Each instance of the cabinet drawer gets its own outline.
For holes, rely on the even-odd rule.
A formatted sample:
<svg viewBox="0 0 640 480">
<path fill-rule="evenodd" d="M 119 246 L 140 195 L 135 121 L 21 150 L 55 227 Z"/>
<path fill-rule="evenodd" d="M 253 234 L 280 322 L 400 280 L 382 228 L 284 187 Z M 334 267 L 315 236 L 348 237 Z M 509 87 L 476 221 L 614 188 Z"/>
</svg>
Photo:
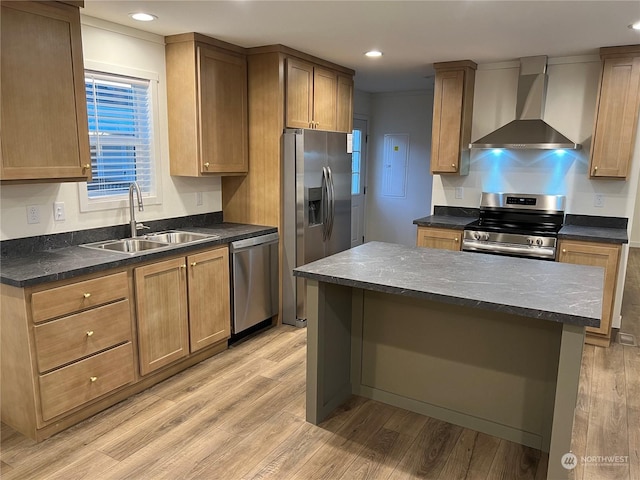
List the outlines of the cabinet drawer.
<svg viewBox="0 0 640 480">
<path fill-rule="evenodd" d="M 131 340 L 131 322 L 129 300 L 124 300 L 115 303 L 106 305 L 87 311 L 35 326 L 35 342 L 39 371 L 44 372 L 107 348 Z"/>
<path fill-rule="evenodd" d="M 42 415 L 45 421 L 103 395 L 134 380 L 132 343 L 125 344 L 39 377 L 41 399 Z"/>
<path fill-rule="evenodd" d="M 126 271 L 115 274 L 75 283 L 39 292 L 33 293 L 31 299 L 33 321 L 37 323 L 49 319 L 73 313 L 103 304 L 128 297 L 128 285 Z"/>
</svg>

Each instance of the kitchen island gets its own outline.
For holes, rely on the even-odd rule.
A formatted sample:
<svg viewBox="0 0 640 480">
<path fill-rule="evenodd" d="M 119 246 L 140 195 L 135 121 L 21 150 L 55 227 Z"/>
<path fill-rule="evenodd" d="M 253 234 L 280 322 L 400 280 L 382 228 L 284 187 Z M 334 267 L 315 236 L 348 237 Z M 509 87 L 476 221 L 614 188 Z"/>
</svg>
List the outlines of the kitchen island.
<svg viewBox="0 0 640 480">
<path fill-rule="evenodd" d="M 353 394 L 360 395 L 545 451 L 549 453 L 548 478 L 563 478 L 568 474 L 559 461 L 569 451 L 586 325 L 598 326 L 602 307 L 603 270 L 599 268 L 489 255 L 410 247 L 378 242 L 371 242 L 295 269 L 294 275 L 306 278 L 308 307 L 307 420 L 315 425 Z"/>
</svg>

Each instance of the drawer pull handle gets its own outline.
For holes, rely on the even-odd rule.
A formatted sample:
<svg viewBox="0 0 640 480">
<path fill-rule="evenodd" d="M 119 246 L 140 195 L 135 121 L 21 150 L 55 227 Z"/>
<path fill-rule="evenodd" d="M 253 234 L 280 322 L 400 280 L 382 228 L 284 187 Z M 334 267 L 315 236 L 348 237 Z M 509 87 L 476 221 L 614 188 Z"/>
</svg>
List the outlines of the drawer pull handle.
<svg viewBox="0 0 640 480">
<path fill-rule="evenodd" d="M 92 331 L 87 331 L 86 334 L 87 337 L 89 337 L 93 336 L 94 332 Z"/>
<path fill-rule="evenodd" d="M 195 267 L 197 264 L 197 262 L 192 262 L 189 264 L 193 267 Z"/>
<path fill-rule="evenodd" d="M 97 381 L 98 377 L 94 376 L 92 376 L 91 375 L 90 380 L 92 383 Z"/>
<path fill-rule="evenodd" d="M 91 293 L 87 293 L 89 292 L 83 294 L 84 299 L 85 298 L 89 298 L 91 297 Z"/>
</svg>

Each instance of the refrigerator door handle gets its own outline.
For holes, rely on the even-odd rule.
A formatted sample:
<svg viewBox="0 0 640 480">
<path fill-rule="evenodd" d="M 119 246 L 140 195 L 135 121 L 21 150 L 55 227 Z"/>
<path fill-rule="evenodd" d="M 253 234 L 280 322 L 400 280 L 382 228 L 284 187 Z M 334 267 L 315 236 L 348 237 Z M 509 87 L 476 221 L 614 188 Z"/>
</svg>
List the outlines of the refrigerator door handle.
<svg viewBox="0 0 640 480">
<path fill-rule="evenodd" d="M 329 189 L 329 179 L 327 171 L 327 167 L 322 167 L 322 171 L 321 190 L 322 194 L 321 203 L 322 218 L 321 218 L 323 226 L 322 228 L 323 232 L 323 241 L 326 241 L 329 235 L 329 229 L 328 231 L 329 221 L 329 210 L 330 206 L 329 201 L 330 196 Z"/>
<path fill-rule="evenodd" d="M 334 224 L 335 214 L 335 194 L 333 177 L 331 167 L 328 166 L 327 169 L 328 178 L 329 204 L 329 220 L 328 233 L 327 237 L 330 238 L 332 234 Z"/>
</svg>

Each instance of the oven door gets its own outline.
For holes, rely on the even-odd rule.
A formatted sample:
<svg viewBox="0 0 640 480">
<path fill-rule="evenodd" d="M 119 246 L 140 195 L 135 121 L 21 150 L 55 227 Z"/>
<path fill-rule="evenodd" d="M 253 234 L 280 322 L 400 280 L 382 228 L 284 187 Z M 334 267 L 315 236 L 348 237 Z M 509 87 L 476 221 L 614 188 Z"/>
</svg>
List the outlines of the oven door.
<svg viewBox="0 0 640 480">
<path fill-rule="evenodd" d="M 484 236 L 478 232 L 470 230 L 465 230 L 463 235 L 462 248 L 463 251 L 486 253 L 526 258 L 534 258 L 554 261 L 556 254 L 556 239 L 548 237 L 530 237 L 505 233 L 493 233 L 489 236 L 485 234 Z"/>
</svg>

